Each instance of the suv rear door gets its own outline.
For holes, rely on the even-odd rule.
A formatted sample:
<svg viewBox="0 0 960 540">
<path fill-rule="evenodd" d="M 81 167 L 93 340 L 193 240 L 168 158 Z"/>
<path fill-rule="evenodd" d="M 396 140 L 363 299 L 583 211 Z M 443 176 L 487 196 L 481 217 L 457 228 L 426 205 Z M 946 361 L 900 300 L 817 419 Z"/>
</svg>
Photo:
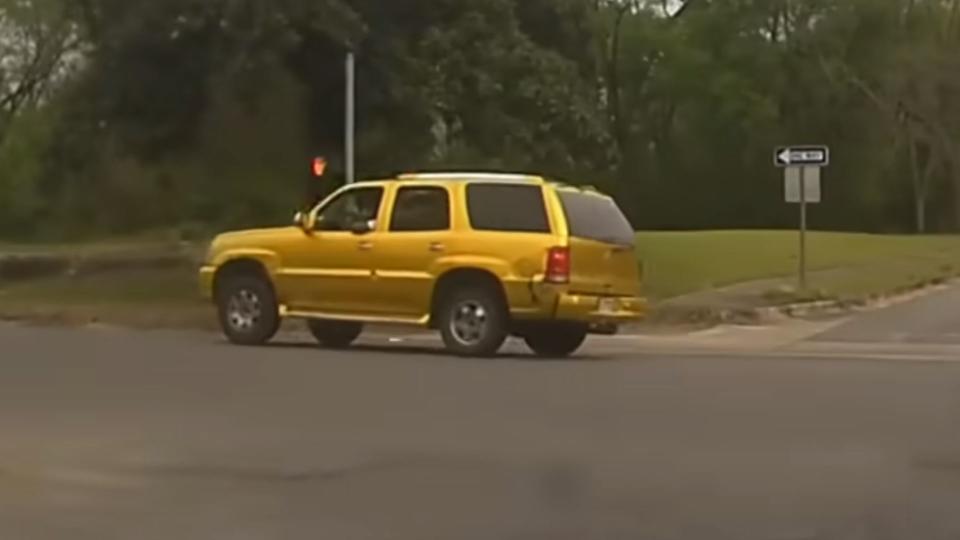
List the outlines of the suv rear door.
<svg viewBox="0 0 960 540">
<path fill-rule="evenodd" d="M 599 194 L 564 188 L 557 188 L 556 193 L 565 216 L 570 240 L 571 262 L 570 291 L 576 293 L 604 296 L 640 296 L 640 271 L 635 246 L 635 233 L 632 226 L 613 199 Z"/>
</svg>

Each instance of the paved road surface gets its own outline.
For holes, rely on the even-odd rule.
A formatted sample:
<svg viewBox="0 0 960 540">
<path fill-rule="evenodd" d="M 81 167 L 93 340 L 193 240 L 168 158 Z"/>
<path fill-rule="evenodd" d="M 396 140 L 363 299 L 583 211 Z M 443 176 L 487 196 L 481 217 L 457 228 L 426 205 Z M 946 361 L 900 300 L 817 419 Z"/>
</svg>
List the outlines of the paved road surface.
<svg viewBox="0 0 960 540">
<path fill-rule="evenodd" d="M 650 354 L 630 340 L 610 340 L 594 345 L 580 362 L 539 362 L 516 356 L 487 362 L 453 359 L 429 350 L 377 345 L 352 352 L 328 353 L 296 341 L 265 349 L 234 349 L 207 335 L 0 327 L 0 538 L 15 540 L 211 540 L 430 540 L 465 539 L 544 540 L 695 539 L 766 540 L 851 539 L 956 540 L 960 533 L 960 362 L 918 363 L 846 359 Z"/>
<path fill-rule="evenodd" d="M 921 298 L 886 309 L 868 313 L 817 337 L 817 341 L 828 342 L 898 343 L 921 344 L 960 345 L 960 286 L 946 287 L 938 293 L 925 295 Z"/>
</svg>

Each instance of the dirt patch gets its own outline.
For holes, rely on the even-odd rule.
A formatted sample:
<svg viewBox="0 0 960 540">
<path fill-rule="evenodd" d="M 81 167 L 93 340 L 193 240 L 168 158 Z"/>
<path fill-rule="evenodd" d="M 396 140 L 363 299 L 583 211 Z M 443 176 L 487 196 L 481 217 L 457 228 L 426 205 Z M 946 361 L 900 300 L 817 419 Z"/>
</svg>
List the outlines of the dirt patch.
<svg viewBox="0 0 960 540">
<path fill-rule="evenodd" d="M 141 308 L 126 305 L 70 306 L 14 306 L 3 304 L 0 308 L 0 321 L 40 326 L 56 326 L 79 327 L 98 325 L 118 326 L 144 330 L 159 329 L 182 330 L 214 330 L 218 328 L 214 309 L 207 305 L 199 303 L 179 306 L 145 306 Z"/>
<path fill-rule="evenodd" d="M 167 255 L 137 256 L 120 256 L 87 258 L 74 261 L 69 270 L 69 274 L 77 276 L 88 276 L 113 272 L 148 270 L 166 270 L 196 266 L 196 262 L 187 254 L 181 253 L 176 253 Z"/>
<path fill-rule="evenodd" d="M 0 281 L 18 281 L 58 276 L 68 273 L 71 267 L 71 262 L 69 258 L 64 256 L 46 255 L 15 255 L 13 256 L 0 256 Z"/>
</svg>

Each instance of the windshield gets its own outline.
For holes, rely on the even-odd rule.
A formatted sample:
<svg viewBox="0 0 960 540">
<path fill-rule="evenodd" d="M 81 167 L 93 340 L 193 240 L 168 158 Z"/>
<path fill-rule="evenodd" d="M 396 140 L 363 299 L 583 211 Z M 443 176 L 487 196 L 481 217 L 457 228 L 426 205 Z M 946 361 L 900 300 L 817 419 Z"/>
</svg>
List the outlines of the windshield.
<svg viewBox="0 0 960 540">
<path fill-rule="evenodd" d="M 635 233 L 631 224 L 613 200 L 591 194 L 575 192 L 558 192 L 567 218 L 570 235 L 578 238 L 625 246 L 633 246 Z"/>
</svg>

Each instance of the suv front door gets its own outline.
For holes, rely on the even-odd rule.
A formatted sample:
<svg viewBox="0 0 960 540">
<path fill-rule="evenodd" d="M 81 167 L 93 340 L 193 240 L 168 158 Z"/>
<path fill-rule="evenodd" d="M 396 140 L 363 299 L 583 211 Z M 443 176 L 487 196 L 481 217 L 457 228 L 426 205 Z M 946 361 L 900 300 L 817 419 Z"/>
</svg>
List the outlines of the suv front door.
<svg viewBox="0 0 960 540">
<path fill-rule="evenodd" d="M 380 235 L 379 226 L 385 190 L 380 186 L 350 187 L 334 197 L 316 211 L 314 230 L 308 233 L 284 255 L 282 272 L 288 285 L 287 302 L 291 310 L 317 312 L 333 315 L 369 315 L 373 299 L 370 286 L 372 279 L 371 253 Z"/>
</svg>

